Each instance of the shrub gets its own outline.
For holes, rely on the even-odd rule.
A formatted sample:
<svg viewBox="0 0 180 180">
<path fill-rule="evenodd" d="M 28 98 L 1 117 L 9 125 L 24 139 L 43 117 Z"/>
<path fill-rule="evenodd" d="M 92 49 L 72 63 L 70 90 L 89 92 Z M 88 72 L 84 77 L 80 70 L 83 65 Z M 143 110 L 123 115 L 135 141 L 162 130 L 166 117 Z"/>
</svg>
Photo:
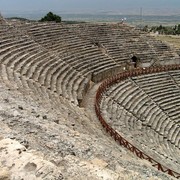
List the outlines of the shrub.
<svg viewBox="0 0 180 180">
<path fill-rule="evenodd" d="M 61 22 L 61 17 L 57 15 L 52 13 L 53 12 L 49 12 L 48 14 L 43 17 L 40 21 L 42 22 L 46 21 L 50 21 Z"/>
</svg>

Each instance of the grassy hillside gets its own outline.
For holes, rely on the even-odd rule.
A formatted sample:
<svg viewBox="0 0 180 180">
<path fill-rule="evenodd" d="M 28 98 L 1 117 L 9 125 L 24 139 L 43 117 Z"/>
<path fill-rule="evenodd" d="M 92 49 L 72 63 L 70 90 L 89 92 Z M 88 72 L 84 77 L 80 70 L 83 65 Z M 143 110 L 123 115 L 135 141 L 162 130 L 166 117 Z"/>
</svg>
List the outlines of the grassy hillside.
<svg viewBox="0 0 180 180">
<path fill-rule="evenodd" d="M 163 41 L 172 45 L 179 49 L 180 49 L 180 36 L 176 35 L 158 35 L 154 37 L 158 38 L 156 39 Z"/>
</svg>

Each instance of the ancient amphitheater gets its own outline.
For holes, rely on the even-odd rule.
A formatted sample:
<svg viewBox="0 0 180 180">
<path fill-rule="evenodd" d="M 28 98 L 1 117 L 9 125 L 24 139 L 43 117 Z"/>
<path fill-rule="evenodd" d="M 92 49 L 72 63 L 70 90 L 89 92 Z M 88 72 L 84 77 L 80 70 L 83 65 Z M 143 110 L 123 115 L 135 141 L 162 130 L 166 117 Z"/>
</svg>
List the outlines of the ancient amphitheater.
<svg viewBox="0 0 180 180">
<path fill-rule="evenodd" d="M 51 23 L 27 22 L 5 20 L 1 16 L 0 21 L 0 154 L 0 179 L 26 180 L 41 179 L 53 180 L 68 179 L 96 180 L 101 179 L 107 180 L 134 179 L 161 179 L 166 180 L 180 178 L 180 65 L 180 57 L 177 50 L 170 46 L 133 27 L 122 24 L 88 23 L 72 25 Z"/>
</svg>

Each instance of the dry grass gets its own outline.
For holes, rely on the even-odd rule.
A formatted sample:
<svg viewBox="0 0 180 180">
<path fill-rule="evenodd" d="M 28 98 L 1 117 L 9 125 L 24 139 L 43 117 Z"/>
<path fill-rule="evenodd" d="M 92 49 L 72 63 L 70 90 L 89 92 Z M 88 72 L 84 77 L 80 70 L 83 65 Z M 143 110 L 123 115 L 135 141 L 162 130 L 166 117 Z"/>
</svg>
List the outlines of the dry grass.
<svg viewBox="0 0 180 180">
<path fill-rule="evenodd" d="M 169 44 L 172 45 L 177 48 L 180 49 L 180 36 L 174 35 L 156 35 L 153 37 L 157 38 L 157 39 Z"/>
</svg>

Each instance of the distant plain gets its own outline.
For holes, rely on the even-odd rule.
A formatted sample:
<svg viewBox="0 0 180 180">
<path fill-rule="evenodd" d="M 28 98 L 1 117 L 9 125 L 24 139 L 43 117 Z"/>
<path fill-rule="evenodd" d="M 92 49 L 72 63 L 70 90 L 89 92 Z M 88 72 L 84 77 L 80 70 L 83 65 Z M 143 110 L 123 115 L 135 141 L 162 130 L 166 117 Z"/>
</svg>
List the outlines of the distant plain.
<svg viewBox="0 0 180 180">
<path fill-rule="evenodd" d="M 73 14 L 64 14 L 58 13 L 62 18 L 62 20 L 67 21 L 77 21 L 96 22 L 121 22 L 124 18 L 126 22 L 132 25 L 147 25 L 149 26 L 160 25 L 160 24 L 164 26 L 172 26 L 180 23 L 180 15 L 156 15 L 124 15 L 116 15 L 110 14 L 110 15 L 105 13 L 104 15 L 103 13 L 97 14 Z M 44 16 L 44 13 L 40 13 L 12 13 L 4 14 L 5 17 L 21 17 L 33 20 L 37 20 L 42 19 L 40 18 Z"/>
</svg>

